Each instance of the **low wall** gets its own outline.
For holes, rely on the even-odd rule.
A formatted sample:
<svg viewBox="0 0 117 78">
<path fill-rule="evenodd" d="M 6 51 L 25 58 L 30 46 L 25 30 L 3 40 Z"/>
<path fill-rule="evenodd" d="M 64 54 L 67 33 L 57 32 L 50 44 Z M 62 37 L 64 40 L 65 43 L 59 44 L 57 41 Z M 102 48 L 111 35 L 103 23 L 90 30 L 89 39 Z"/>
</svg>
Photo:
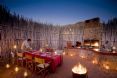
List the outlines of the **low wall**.
<svg viewBox="0 0 117 78">
<path fill-rule="evenodd" d="M 117 52 L 114 53 L 110 52 L 103 52 L 95 51 L 87 49 L 79 49 L 82 51 L 79 51 L 79 54 L 80 56 L 85 58 L 89 60 L 94 64 L 96 64 L 100 66 L 100 68 L 101 68 L 107 71 L 117 71 Z"/>
</svg>

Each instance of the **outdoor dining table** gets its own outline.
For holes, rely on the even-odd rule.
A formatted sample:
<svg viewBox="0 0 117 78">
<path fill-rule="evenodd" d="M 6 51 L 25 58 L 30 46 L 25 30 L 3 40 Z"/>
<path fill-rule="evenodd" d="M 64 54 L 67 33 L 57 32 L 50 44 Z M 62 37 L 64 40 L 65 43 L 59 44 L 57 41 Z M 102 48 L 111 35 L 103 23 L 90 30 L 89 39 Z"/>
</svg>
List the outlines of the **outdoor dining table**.
<svg viewBox="0 0 117 78">
<path fill-rule="evenodd" d="M 54 53 L 55 52 L 50 53 L 52 52 L 44 52 L 34 51 L 30 51 L 28 52 L 24 52 L 24 55 L 28 53 L 29 54 L 33 56 L 34 57 L 39 57 L 45 59 L 45 63 L 46 62 L 52 61 L 51 62 L 50 66 L 51 72 L 55 72 L 57 67 L 62 64 L 62 59 L 63 61 L 62 56 L 62 55 Z"/>
</svg>

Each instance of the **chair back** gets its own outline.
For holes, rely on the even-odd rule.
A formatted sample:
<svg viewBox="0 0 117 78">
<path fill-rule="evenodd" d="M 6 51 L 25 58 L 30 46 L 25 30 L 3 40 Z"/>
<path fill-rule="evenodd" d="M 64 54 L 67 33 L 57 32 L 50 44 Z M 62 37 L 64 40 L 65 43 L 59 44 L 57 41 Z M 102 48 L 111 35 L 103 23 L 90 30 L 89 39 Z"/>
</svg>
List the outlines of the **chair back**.
<svg viewBox="0 0 117 78">
<path fill-rule="evenodd" d="M 33 59 L 33 56 L 29 54 L 25 54 L 25 58 L 31 60 Z"/>
<path fill-rule="evenodd" d="M 17 57 L 23 57 L 23 53 L 17 53 Z"/>
<path fill-rule="evenodd" d="M 34 61 L 38 63 L 43 64 L 45 63 L 45 59 L 37 57 L 34 57 Z"/>
</svg>

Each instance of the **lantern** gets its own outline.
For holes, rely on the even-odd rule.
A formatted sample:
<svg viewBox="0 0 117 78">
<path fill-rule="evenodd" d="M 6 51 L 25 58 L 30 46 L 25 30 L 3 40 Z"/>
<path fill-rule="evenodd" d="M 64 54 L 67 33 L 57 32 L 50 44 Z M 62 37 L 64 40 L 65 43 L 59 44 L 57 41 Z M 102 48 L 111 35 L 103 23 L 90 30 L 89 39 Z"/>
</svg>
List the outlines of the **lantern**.
<svg viewBox="0 0 117 78">
<path fill-rule="evenodd" d="M 93 59 L 95 60 L 92 60 L 93 65 L 94 64 L 98 64 L 98 63 L 97 59 Z"/>
<path fill-rule="evenodd" d="M 6 64 L 6 68 L 10 68 L 10 65 L 8 64 Z"/>
<path fill-rule="evenodd" d="M 15 49 L 18 47 L 15 45 L 12 47 Z"/>
<path fill-rule="evenodd" d="M 24 77 L 27 77 L 28 75 L 27 71 L 24 72 Z"/>
<path fill-rule="evenodd" d="M 17 67 L 15 67 L 15 72 L 18 72 L 19 70 L 19 68 Z"/>
</svg>

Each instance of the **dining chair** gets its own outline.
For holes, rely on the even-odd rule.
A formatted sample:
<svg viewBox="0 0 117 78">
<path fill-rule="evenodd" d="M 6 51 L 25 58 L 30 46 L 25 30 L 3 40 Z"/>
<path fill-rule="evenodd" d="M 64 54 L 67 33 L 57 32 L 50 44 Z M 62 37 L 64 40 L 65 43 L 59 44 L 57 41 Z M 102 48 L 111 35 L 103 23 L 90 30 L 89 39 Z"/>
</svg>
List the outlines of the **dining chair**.
<svg viewBox="0 0 117 78">
<path fill-rule="evenodd" d="M 25 53 L 26 64 L 26 68 L 27 68 L 33 72 L 34 66 L 33 60 L 33 56 L 31 54 Z"/>
<path fill-rule="evenodd" d="M 17 56 L 16 60 L 17 58 L 17 65 L 25 66 L 24 65 L 24 60 L 25 62 L 24 54 L 20 52 L 21 53 L 17 52 L 16 54 Z"/>
<path fill-rule="evenodd" d="M 46 63 L 44 58 L 36 57 L 34 57 L 35 67 L 35 71 L 38 75 L 39 74 L 44 78 L 46 77 L 50 70 L 50 63 L 52 62 L 48 62 Z"/>
</svg>

